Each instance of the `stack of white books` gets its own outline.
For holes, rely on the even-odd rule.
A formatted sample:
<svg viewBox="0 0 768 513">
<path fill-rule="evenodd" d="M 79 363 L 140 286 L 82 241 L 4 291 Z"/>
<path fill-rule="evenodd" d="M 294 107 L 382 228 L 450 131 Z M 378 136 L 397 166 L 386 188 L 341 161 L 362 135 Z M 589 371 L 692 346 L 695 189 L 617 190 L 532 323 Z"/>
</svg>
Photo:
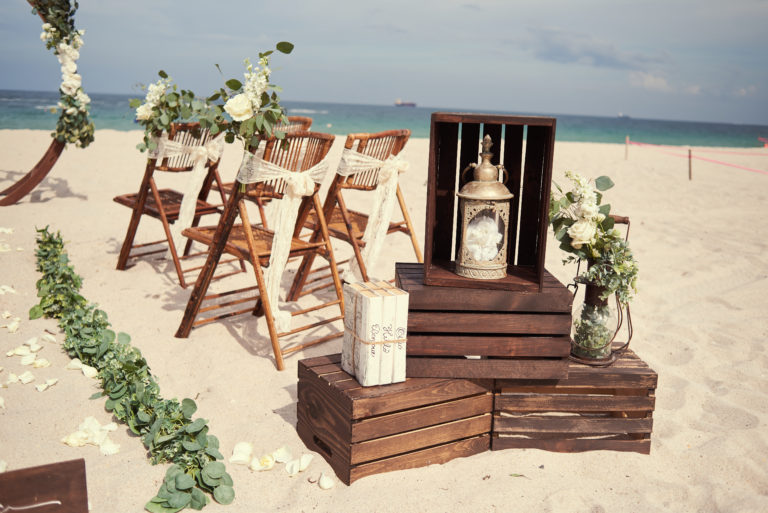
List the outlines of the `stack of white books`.
<svg viewBox="0 0 768 513">
<path fill-rule="evenodd" d="M 344 320 L 345 330 L 342 349 L 341 367 L 350 374 L 354 375 L 362 386 L 370 386 L 394 383 L 405 381 L 408 304 L 409 294 L 385 281 L 347 284 L 344 285 L 345 316 Z"/>
</svg>

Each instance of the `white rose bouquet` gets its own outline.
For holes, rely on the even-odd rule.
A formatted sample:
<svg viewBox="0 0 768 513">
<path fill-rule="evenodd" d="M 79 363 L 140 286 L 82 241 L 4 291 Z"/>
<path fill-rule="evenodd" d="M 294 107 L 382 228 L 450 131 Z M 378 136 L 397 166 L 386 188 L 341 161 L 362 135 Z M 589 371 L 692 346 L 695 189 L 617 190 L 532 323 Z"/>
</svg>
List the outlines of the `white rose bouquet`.
<svg viewBox="0 0 768 513">
<path fill-rule="evenodd" d="M 576 278 L 579 282 L 593 284 L 604 288 L 603 300 L 616 293 L 621 304 L 627 304 L 636 290 L 638 267 L 627 243 L 618 230 L 614 228 L 615 221 L 610 215 L 611 204 L 602 204 L 602 193 L 615 185 L 608 176 L 601 176 L 594 180 L 594 184 L 579 174 L 567 170 L 566 175 L 573 184 L 572 189 L 565 192 L 558 184 L 554 184 L 560 195 L 550 199 L 549 219 L 561 249 L 571 254 L 563 263 L 585 260 L 589 263 L 588 269 Z"/>
<path fill-rule="evenodd" d="M 259 53 L 259 61 L 257 65 L 252 64 L 249 59 L 244 60 L 246 69 L 243 83 L 238 78 L 225 81 L 226 88 L 222 88 L 207 100 L 211 101 L 222 100 L 224 104 L 213 106 L 206 121 L 211 125 L 217 125 L 220 130 L 226 130 L 225 142 L 232 143 L 237 138 L 243 141 L 246 150 L 257 147 L 262 136 L 283 138 L 284 134 L 274 130 L 275 125 L 284 120 L 285 114 L 277 93 L 281 89 L 270 82 L 269 60 L 274 51 Z M 276 49 L 285 54 L 291 53 L 293 45 L 287 42 L 281 42 L 276 44 Z"/>
</svg>

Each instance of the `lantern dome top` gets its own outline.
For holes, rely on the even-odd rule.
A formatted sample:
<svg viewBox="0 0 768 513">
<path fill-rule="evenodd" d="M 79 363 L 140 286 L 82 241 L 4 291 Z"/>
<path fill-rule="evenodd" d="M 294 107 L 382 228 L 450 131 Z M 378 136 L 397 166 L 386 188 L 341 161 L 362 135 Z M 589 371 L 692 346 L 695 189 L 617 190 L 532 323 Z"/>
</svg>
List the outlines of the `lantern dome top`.
<svg viewBox="0 0 768 513">
<path fill-rule="evenodd" d="M 474 169 L 473 176 L 474 180 L 464 185 L 458 193 L 459 198 L 471 200 L 486 200 L 490 201 L 511 199 L 513 195 L 502 182 L 499 182 L 499 171 L 504 171 L 502 166 L 494 166 L 490 161 L 494 154 L 489 150 L 493 143 L 489 135 L 486 135 L 482 141 L 481 164 L 477 164 L 473 163 L 462 172 L 462 175 L 470 169 Z"/>
</svg>

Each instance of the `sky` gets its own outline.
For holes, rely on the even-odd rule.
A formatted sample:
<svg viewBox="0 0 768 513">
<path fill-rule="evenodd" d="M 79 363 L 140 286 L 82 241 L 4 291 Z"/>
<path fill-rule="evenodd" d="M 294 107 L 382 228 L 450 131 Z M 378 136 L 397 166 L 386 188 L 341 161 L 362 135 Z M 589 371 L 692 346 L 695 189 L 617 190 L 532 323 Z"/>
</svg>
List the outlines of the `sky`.
<svg viewBox="0 0 768 513">
<path fill-rule="evenodd" d="M 258 59 L 258 52 L 273 49 L 277 41 L 290 41 L 296 46 L 292 55 L 274 54 L 271 81 L 281 87 L 283 100 L 388 105 L 398 98 L 441 110 L 484 110 L 521 113 L 615 116 L 620 114 L 649 119 L 704 121 L 768 125 L 768 0 L 652 0 L 636 1 L 614 0 L 491 0 L 467 1 L 438 0 L 384 1 L 302 0 L 261 2 L 256 0 L 82 0 L 74 22 L 86 32 L 78 66 L 85 92 L 143 94 L 138 85 L 156 81 L 158 69 L 165 70 L 181 88 L 190 89 L 201 96 L 210 94 L 230 78 L 242 78 L 244 58 Z M 0 13 L 0 89 L 57 90 L 60 79 L 59 63 L 39 39 L 41 23 L 24 0 L 1 0 Z"/>
</svg>

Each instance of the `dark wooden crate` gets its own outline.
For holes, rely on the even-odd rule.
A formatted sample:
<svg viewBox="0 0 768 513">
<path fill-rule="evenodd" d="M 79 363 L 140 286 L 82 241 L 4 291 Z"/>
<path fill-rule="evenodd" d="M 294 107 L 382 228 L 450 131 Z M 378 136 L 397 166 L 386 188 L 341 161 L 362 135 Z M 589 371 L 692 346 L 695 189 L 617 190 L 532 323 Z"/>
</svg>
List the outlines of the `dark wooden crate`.
<svg viewBox="0 0 768 513">
<path fill-rule="evenodd" d="M 87 493 L 85 459 L 77 459 L 0 473 L 0 511 L 20 510 L 27 510 L 43 513 L 87 513 L 89 509 Z M 36 506 L 44 503 L 51 503 L 44 506 Z"/>
<path fill-rule="evenodd" d="M 517 116 L 436 112 L 431 117 L 429 165 L 425 234 L 425 283 L 430 285 L 522 291 L 542 291 L 545 279 L 544 265 L 548 220 L 548 209 L 555 137 L 556 119 L 548 117 Z M 486 133 L 493 139 L 493 164 L 503 163 L 509 175 L 507 186 L 514 195 L 510 207 L 510 220 L 508 230 L 507 277 L 496 280 L 479 280 L 461 277 L 452 272 L 456 256 L 452 251 L 452 238 L 460 221 L 454 218 L 454 195 L 471 177 L 461 178 L 461 172 L 469 164 L 478 162 L 479 142 Z M 457 239 L 455 252 L 461 245 Z"/>
<path fill-rule="evenodd" d="M 570 350 L 572 292 L 545 270 L 543 291 L 513 291 L 434 286 L 424 284 L 424 268 L 422 264 L 396 263 L 396 285 L 409 293 L 409 307 L 406 376 L 413 377 L 513 378 L 553 379 L 566 377 L 568 366 L 566 359 Z M 478 355 L 482 359 L 466 359 L 464 355 Z"/>
<path fill-rule="evenodd" d="M 494 419 L 492 443 L 492 450 L 512 448 L 533 448 L 559 452 L 579 452 L 593 450 L 610 450 L 649 453 L 657 382 L 657 374 L 631 350 L 626 352 L 611 367 L 593 367 L 573 362 L 569 366 L 568 378 L 554 381 L 528 380 L 496 380 L 494 398 Z"/>
<path fill-rule="evenodd" d="M 369 475 L 439 463 L 489 450 L 493 397 L 491 380 L 437 379 L 409 379 L 397 384 L 369 387 L 363 387 L 340 367 L 340 354 L 301 360 L 298 365 L 297 432 L 308 448 L 321 454 L 329 463 L 341 481 L 347 484 Z"/>
</svg>

